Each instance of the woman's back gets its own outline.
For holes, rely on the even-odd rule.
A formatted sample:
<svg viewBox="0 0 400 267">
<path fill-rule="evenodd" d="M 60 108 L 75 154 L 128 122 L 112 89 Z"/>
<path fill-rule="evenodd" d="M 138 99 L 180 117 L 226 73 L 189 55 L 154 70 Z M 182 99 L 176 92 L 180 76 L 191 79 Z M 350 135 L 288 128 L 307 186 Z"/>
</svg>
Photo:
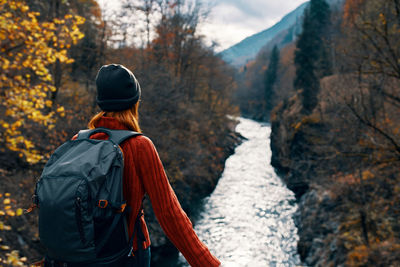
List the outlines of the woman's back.
<svg viewBox="0 0 400 267">
<path fill-rule="evenodd" d="M 170 240 L 185 257 L 192 266 L 219 266 L 219 261 L 210 253 L 208 249 L 198 238 L 193 229 L 191 222 L 181 207 L 172 188 L 169 183 L 160 159 L 156 150 L 151 140 L 144 136 L 139 136 L 128 139 L 120 145 L 124 155 L 124 195 L 127 201 L 127 205 L 131 207 L 131 212 L 129 216 L 129 222 L 130 236 L 132 234 L 136 217 L 140 210 L 143 197 L 148 194 L 155 214 L 162 228 Z M 94 127 L 103 127 L 111 129 L 128 129 L 125 125 L 116 118 L 103 116 L 97 120 Z M 147 249 L 150 245 L 150 240 L 148 231 L 143 216 L 141 219 L 143 233 L 146 241 L 142 244 L 142 249 Z M 92 136 L 92 138 L 99 139 L 107 139 L 107 134 L 99 133 Z M 138 248 L 135 235 L 133 249 L 135 252 Z"/>
</svg>

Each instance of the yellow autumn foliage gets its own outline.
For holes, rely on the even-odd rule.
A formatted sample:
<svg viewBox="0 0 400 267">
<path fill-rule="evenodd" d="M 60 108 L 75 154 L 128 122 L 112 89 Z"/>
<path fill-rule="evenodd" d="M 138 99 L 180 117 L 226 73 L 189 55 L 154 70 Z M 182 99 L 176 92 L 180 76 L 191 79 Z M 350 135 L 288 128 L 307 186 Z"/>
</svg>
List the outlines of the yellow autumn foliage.
<svg viewBox="0 0 400 267">
<path fill-rule="evenodd" d="M 11 193 L 5 193 L 4 196 L 6 198 L 2 199 L 4 195 L 0 193 L 0 231 L 9 231 L 14 230 L 11 225 L 7 225 L 7 220 L 11 217 L 18 216 L 22 216 L 24 212 L 21 208 L 17 208 L 17 201 L 11 197 Z M 0 251 L 4 251 L 3 255 L 0 255 L 0 265 L 5 263 L 5 266 L 27 266 L 27 257 L 20 257 L 18 250 L 13 250 L 10 246 L 3 243 L 0 237 Z"/>
<path fill-rule="evenodd" d="M 85 19 L 81 17 L 68 14 L 61 18 L 56 18 L 52 21 L 38 22 L 39 12 L 31 12 L 25 1 L 19 0 L 0 0 L 0 88 L 1 92 L 0 97 L 1 103 L 5 108 L 5 116 L 0 116 L 0 142 L 4 142 L 9 150 L 18 152 L 20 156 L 30 163 L 36 163 L 43 158 L 36 149 L 33 141 L 24 136 L 23 127 L 26 122 L 31 121 L 52 128 L 55 122 L 56 114 L 64 115 L 64 109 L 60 106 L 53 108 L 53 103 L 49 99 L 51 92 L 55 90 L 50 68 L 57 61 L 64 64 L 72 63 L 73 59 L 69 58 L 67 49 L 84 37 L 78 26 L 84 23 Z"/>
</svg>

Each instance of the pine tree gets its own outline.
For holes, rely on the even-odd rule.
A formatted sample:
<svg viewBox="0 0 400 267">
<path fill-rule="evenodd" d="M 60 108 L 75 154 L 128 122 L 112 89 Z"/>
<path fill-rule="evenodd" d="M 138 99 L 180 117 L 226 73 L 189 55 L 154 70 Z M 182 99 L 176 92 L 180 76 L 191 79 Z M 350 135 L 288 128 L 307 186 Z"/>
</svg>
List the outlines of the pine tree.
<svg viewBox="0 0 400 267">
<path fill-rule="evenodd" d="M 303 30 L 299 37 L 296 45 L 297 49 L 295 53 L 296 76 L 294 83 L 295 88 L 303 90 L 302 98 L 303 104 L 303 113 L 310 114 L 317 104 L 317 98 L 320 86 L 319 81 L 324 76 L 331 74 L 331 66 L 327 51 L 328 50 L 328 46 L 325 40 L 327 28 L 330 21 L 330 13 L 329 6 L 325 0 L 311 0 L 309 6 L 305 11 L 303 22 Z"/>
<path fill-rule="evenodd" d="M 265 88 L 264 97 L 266 105 L 266 109 L 268 115 L 270 111 L 271 111 L 273 107 L 274 87 L 277 77 L 277 73 L 279 65 L 280 56 L 280 52 L 276 45 L 274 47 L 270 55 L 270 61 L 267 69 L 265 75 Z"/>
</svg>

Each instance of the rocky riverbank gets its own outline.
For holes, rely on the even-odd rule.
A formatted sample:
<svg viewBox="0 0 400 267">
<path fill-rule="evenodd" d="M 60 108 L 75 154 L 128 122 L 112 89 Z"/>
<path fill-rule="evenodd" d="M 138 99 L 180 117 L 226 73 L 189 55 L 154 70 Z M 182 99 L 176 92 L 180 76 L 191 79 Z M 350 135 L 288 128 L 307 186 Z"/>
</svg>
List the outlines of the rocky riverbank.
<svg viewBox="0 0 400 267">
<path fill-rule="evenodd" d="M 309 266 L 329 266 L 326 264 L 332 264 L 336 265 L 344 262 L 343 253 L 338 253 L 340 249 L 338 246 L 337 233 L 341 218 L 336 214 L 336 209 L 340 208 L 340 204 L 337 199 L 332 199 L 332 194 L 323 187 L 319 182 L 322 178 L 319 174 L 316 158 L 320 153 L 313 145 L 320 140 L 320 133 L 324 131 L 324 125 L 319 121 L 317 117 L 301 117 L 300 112 L 301 106 L 297 96 L 290 99 L 276 108 L 271 119 L 272 134 L 271 134 L 272 164 L 279 172 L 289 188 L 295 193 L 299 208 L 295 217 L 295 220 L 300 238 L 298 245 L 298 251 L 303 262 Z"/>
<path fill-rule="evenodd" d="M 398 217 L 399 194 L 398 173 L 398 164 L 395 160 L 384 164 L 378 161 L 366 161 L 363 156 L 368 154 L 372 147 L 365 147 L 362 132 L 366 133 L 368 129 L 361 127 L 357 120 L 345 107 L 345 103 L 335 102 L 329 103 L 325 94 L 332 90 L 334 78 L 323 80 L 323 89 L 320 95 L 320 105 L 309 115 L 301 114 L 301 102 L 298 93 L 275 108 L 271 117 L 272 134 L 271 132 L 272 165 L 276 168 L 287 185 L 296 195 L 299 208 L 295 219 L 299 235 L 298 249 L 302 262 L 308 266 L 394 266 L 400 262 L 399 230 L 398 220 L 388 219 Z"/>
</svg>

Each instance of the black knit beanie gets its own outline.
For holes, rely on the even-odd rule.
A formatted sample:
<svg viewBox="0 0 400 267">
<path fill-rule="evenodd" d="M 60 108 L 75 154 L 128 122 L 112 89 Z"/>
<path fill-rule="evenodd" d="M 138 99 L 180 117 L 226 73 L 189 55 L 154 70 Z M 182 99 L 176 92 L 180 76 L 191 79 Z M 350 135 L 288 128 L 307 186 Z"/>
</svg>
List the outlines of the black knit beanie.
<svg viewBox="0 0 400 267">
<path fill-rule="evenodd" d="M 119 111 L 131 108 L 139 100 L 141 93 L 141 89 L 139 84 L 132 72 L 122 65 L 116 64 L 109 64 L 101 67 L 96 77 L 97 95 L 97 103 L 103 111 Z"/>
</svg>

